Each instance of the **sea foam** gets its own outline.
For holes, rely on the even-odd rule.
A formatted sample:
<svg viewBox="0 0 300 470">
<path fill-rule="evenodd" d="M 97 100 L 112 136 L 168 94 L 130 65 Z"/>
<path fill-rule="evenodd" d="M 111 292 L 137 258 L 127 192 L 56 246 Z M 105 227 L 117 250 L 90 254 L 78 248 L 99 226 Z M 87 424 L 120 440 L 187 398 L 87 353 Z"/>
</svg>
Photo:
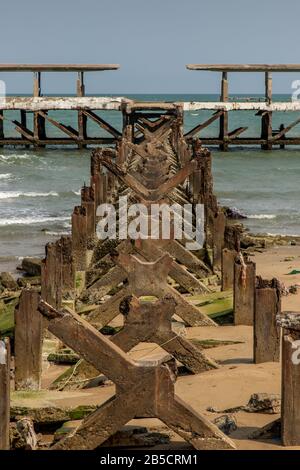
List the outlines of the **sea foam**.
<svg viewBox="0 0 300 470">
<path fill-rule="evenodd" d="M 11 179 L 12 175 L 11 173 L 2 173 L 4 174 L 0 174 L 0 180 L 9 179 Z"/>
<path fill-rule="evenodd" d="M 10 199 L 22 197 L 49 197 L 51 196 L 56 197 L 60 195 L 56 192 L 52 191 L 43 193 L 44 192 L 26 192 L 8 191 L 3 191 L 5 192 L 0 192 L 0 199 Z"/>
<path fill-rule="evenodd" d="M 274 214 L 254 214 L 252 215 L 247 215 L 247 218 L 252 219 L 275 219 L 277 216 Z"/>
<path fill-rule="evenodd" d="M 17 225 L 31 225 L 31 224 L 52 223 L 57 221 L 61 221 L 65 222 L 67 221 L 71 218 L 69 217 L 61 217 L 63 216 L 55 217 L 38 217 L 30 216 L 28 217 L 23 217 L 15 218 L 13 217 L 0 219 L 0 226 Z"/>
</svg>

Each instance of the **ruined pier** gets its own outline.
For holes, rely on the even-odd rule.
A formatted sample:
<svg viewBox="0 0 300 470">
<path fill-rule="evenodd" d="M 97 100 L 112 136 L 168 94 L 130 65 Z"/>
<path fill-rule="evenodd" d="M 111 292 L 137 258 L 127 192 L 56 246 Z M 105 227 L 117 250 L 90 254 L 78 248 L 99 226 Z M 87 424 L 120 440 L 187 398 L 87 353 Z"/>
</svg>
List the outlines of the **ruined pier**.
<svg viewBox="0 0 300 470">
<path fill-rule="evenodd" d="M 272 84 L 272 73 L 296 72 L 300 72 L 300 64 L 190 64 L 186 66 L 188 70 L 217 72 L 221 74 L 220 95 L 220 100 L 215 102 L 201 102 L 185 103 L 184 109 L 191 111 L 213 111 L 211 117 L 200 123 L 187 133 L 186 136 L 192 137 L 201 132 L 215 121 L 219 121 L 219 133 L 218 137 L 205 137 L 201 135 L 202 142 L 206 145 L 218 145 L 222 151 L 227 151 L 231 145 L 247 146 L 258 145 L 264 150 L 272 150 L 273 147 L 285 148 L 286 145 L 300 145 L 300 136 L 288 136 L 287 134 L 300 123 L 300 119 L 297 113 L 296 118 L 292 123 L 281 123 L 278 129 L 273 127 L 272 122 L 272 118 L 275 112 L 292 112 L 299 113 L 300 109 L 300 99 L 288 101 L 280 102 L 273 101 Z M 229 95 L 229 73 L 263 73 L 265 85 L 264 88 L 264 98 L 261 102 L 255 99 L 247 101 L 231 99 Z M 230 129 L 229 120 L 229 113 L 237 111 L 252 111 L 261 118 L 261 131 L 260 136 L 250 137 L 244 137 L 243 134 L 247 131 L 248 127 L 241 126 L 235 129 Z"/>
<path fill-rule="evenodd" d="M 108 144 L 119 144 L 122 139 L 122 130 L 110 122 L 111 116 L 102 112 L 115 111 L 120 113 L 121 120 L 130 127 L 126 110 L 129 105 L 137 110 L 141 104 L 125 96 L 109 97 L 88 94 L 85 83 L 85 74 L 93 72 L 118 70 L 118 64 L 0 64 L 0 79 L 7 72 L 33 74 L 33 96 L 2 96 L 0 100 L 0 146 L 8 145 L 15 146 L 36 147 L 72 145 L 78 148 Z M 221 74 L 220 93 L 219 101 L 203 101 L 153 102 L 148 103 L 148 110 L 171 110 L 176 107 L 182 109 L 183 126 L 186 122 L 186 113 L 198 112 L 200 122 L 184 133 L 185 140 L 200 138 L 203 144 L 209 146 L 217 146 L 225 152 L 232 146 L 259 146 L 263 149 L 284 148 L 289 145 L 300 145 L 300 136 L 288 134 L 299 124 L 300 100 L 294 100 L 279 102 L 273 100 L 272 85 L 272 73 L 289 72 L 300 72 L 300 64 L 269 65 L 265 64 L 240 64 L 236 65 L 224 64 L 211 65 L 203 64 L 186 65 L 188 70 L 217 72 Z M 253 73 L 263 73 L 265 80 L 264 98 L 260 100 L 251 99 L 245 100 L 235 97 L 231 98 L 229 94 L 229 73 Z M 47 80 L 48 73 L 77 73 L 76 83 L 68 96 L 48 96 L 43 93 L 42 81 Z M 234 129 L 230 129 L 230 115 L 236 111 L 254 112 L 261 121 L 261 134 L 255 137 L 245 136 L 248 126 L 240 126 Z M 272 121 L 275 112 L 293 112 L 297 117 L 290 123 L 281 123 L 278 128 L 274 128 Z M 75 111 L 78 117 L 70 124 L 68 114 L 62 117 L 59 111 Z M 215 136 L 205 134 L 208 128 L 217 123 L 219 130 Z M 98 127 L 99 132 L 89 133 L 90 122 Z M 18 119 L 11 119 L 11 111 L 16 111 L 20 114 Z M 10 136 L 8 130 L 9 126 L 14 128 L 14 132 L 19 136 Z M 55 127 L 61 136 L 50 135 Z M 139 133 L 132 137 L 138 143 Z"/>
</svg>

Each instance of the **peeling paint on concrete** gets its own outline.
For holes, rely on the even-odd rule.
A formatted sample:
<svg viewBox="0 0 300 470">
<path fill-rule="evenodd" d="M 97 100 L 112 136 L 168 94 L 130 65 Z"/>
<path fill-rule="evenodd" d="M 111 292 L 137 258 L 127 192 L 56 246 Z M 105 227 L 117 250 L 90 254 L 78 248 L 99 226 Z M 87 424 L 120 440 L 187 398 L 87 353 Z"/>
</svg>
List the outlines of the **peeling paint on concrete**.
<svg viewBox="0 0 300 470">
<path fill-rule="evenodd" d="M 5 365 L 7 362 L 7 351 L 6 347 L 5 342 L 1 340 L 0 343 L 0 365 Z"/>
</svg>

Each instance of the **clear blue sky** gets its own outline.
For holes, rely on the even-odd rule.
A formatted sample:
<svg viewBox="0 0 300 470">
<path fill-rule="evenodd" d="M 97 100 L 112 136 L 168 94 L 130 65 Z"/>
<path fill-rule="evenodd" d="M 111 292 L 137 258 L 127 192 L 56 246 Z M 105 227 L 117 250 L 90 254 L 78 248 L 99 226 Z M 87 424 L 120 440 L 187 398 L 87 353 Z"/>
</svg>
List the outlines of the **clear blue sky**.
<svg viewBox="0 0 300 470">
<path fill-rule="evenodd" d="M 92 73 L 87 75 L 87 92 L 94 93 L 211 93 L 218 92 L 218 73 L 187 71 L 184 66 L 189 63 L 300 63 L 299 41 L 300 2 L 292 0 L 70 0 L 2 0 L 0 22 L 1 40 L 0 63 L 121 63 L 120 71 Z M 230 79 L 230 93 L 263 91 L 263 74 L 231 74 Z M 54 93 L 73 91 L 74 75 L 50 73 L 44 83 L 44 92 Z M 31 92 L 31 73 L 16 75 L 8 74 L 0 75 L 7 83 L 7 93 Z M 300 79 L 300 74 L 277 74 L 274 78 L 274 92 L 290 93 L 292 79 Z"/>
</svg>

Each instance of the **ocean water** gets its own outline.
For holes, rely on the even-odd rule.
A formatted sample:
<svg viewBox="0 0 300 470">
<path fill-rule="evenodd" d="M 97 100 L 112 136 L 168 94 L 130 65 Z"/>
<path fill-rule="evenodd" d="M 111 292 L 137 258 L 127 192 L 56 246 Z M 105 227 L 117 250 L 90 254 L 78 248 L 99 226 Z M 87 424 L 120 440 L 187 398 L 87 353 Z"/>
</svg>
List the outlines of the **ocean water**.
<svg viewBox="0 0 300 470">
<path fill-rule="evenodd" d="M 44 244 L 51 240 L 55 240 L 60 234 L 70 232 L 71 213 L 74 206 L 80 203 L 80 189 L 84 182 L 89 183 L 90 149 L 80 151 L 74 148 L 49 148 L 45 149 L 1 148 L 0 153 L 0 270 L 7 269 L 16 264 L 17 260 L 24 256 L 40 256 L 44 254 Z M 244 222 L 252 232 L 261 232 L 300 235 L 300 149 L 294 148 L 283 150 L 277 149 L 267 152 L 254 147 L 243 149 L 234 147 L 231 151 L 224 153 L 213 147 L 213 170 L 215 191 L 221 204 L 237 208 L 249 218 Z M 231 130 L 241 126 L 248 126 L 245 136 L 260 135 L 260 119 L 251 112 L 234 112 L 229 114 L 229 125 Z M 218 100 L 217 95 L 141 95 L 137 98 L 143 100 L 192 101 Z M 185 129 L 188 130 L 211 116 L 209 111 L 185 113 Z M 75 127 L 77 115 L 73 111 L 60 111 L 55 114 L 56 118 Z M 121 130 L 121 116 L 119 112 L 107 111 L 99 114 Z M 275 113 L 273 120 L 275 127 L 282 123 L 292 122 L 296 118 L 294 113 Z M 91 122 L 87 128 L 90 135 L 108 135 Z M 218 125 L 214 124 L 203 132 L 202 136 L 216 136 L 218 132 Z M 49 136 L 61 136 L 60 131 L 50 125 L 46 128 Z M 5 121 L 6 135 L 16 135 L 13 125 Z M 300 126 L 296 126 L 289 135 L 300 135 Z M 12 111 L 6 115 L 12 119 L 17 118 L 17 113 Z M 275 98 L 281 101 L 288 98 L 281 94 Z M 257 94 L 256 98 L 263 98 Z"/>
</svg>

